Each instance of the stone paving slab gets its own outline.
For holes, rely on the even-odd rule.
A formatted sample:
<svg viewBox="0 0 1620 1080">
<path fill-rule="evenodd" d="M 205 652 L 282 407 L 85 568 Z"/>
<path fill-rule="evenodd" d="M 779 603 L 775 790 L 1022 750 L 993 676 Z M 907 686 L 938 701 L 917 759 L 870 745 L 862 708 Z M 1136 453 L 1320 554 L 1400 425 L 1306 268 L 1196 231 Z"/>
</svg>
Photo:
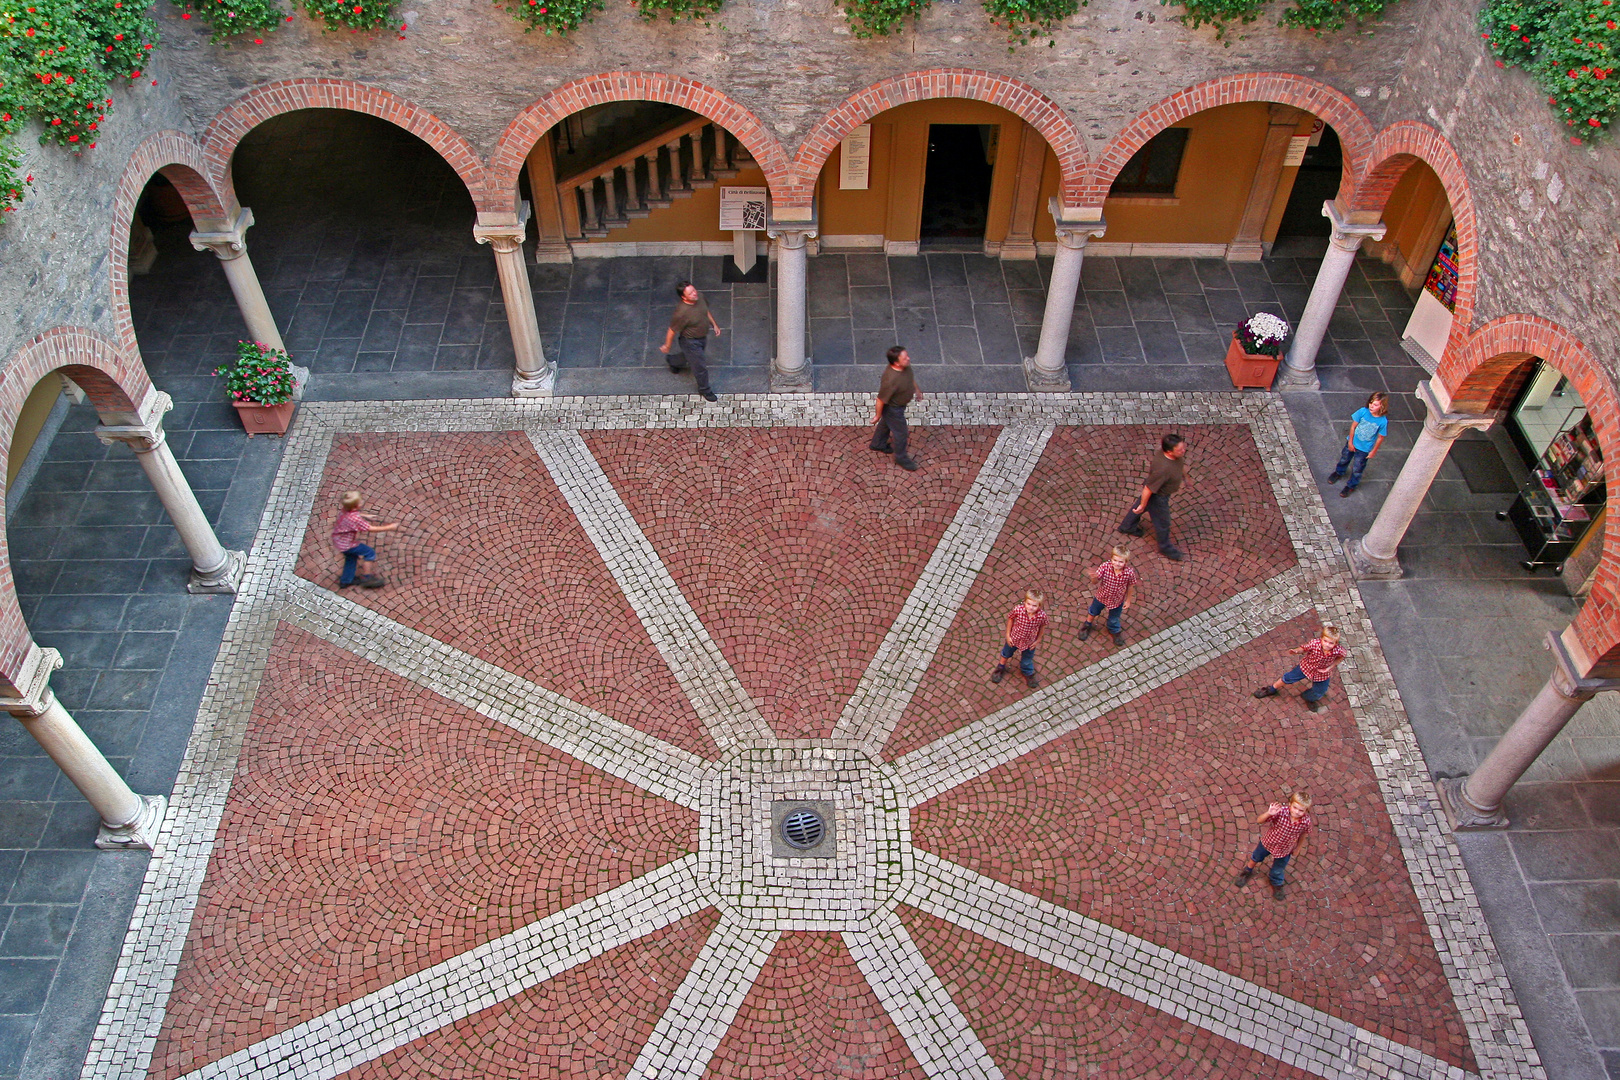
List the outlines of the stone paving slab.
<svg viewBox="0 0 1620 1080">
<path fill-rule="evenodd" d="M 840 852 L 856 882 L 873 882 L 871 860 L 894 844 L 901 874 L 895 887 L 849 889 L 843 870 L 817 876 L 791 858 L 772 869 L 760 843 L 769 818 L 736 817 L 721 829 L 705 793 L 700 852 L 548 916 L 536 909 L 534 921 L 242 1048 L 189 1075 L 335 1076 L 496 1006 L 623 945 L 714 906 L 753 921 L 720 920 L 708 937 L 715 976 L 682 999 L 705 1003 L 694 1015 L 714 1018 L 693 1036 L 718 1047 L 732 1018 L 707 1004 L 745 1000 L 760 968 L 743 957 L 760 954 L 770 910 L 791 931 L 796 909 L 771 881 L 792 880 L 801 891 L 821 880 L 819 922 L 838 932 L 913 1059 L 935 1076 L 1010 1073 L 895 913 L 903 901 L 1025 951 L 1205 1031 L 1321 1076 L 1461 1076 L 1460 1067 L 1158 945 L 1008 893 L 989 908 L 972 899 L 997 884 L 944 869 L 911 847 L 910 796 L 880 794 L 904 787 L 903 773 L 880 761 L 881 741 L 836 738 L 757 746 L 726 755 L 702 785 L 721 805 L 754 806 L 740 794 L 786 781 L 847 799 L 838 819 L 861 835 L 893 837 Z M 650 400 L 320 405 L 302 410 L 175 794 L 175 811 L 159 844 L 85 1075 L 130 1076 L 147 1072 L 166 1001 L 190 970 L 180 945 L 217 888 L 206 872 L 213 851 L 228 834 L 230 777 L 252 756 L 253 697 L 267 697 L 277 621 L 307 586 L 293 575 L 334 439 L 345 432 L 522 431 L 540 443 L 573 432 L 695 427 L 864 426 L 869 399 L 815 396 L 802 399 L 741 398 L 718 408 Z M 1280 402 L 1268 396 L 1185 395 L 1164 399 L 1132 395 L 931 397 L 918 417 L 926 426 L 1237 424 L 1249 428 L 1294 549 L 1296 567 L 1235 604 L 1262 602 L 1261 626 L 1232 638 L 1236 623 L 1218 620 L 1212 637 L 1196 616 L 1164 631 L 1215 659 L 1311 607 L 1345 625 L 1355 647 L 1344 672 L 1341 752 L 1364 756 L 1387 822 L 1391 872 L 1407 876 L 1445 982 L 1431 985 L 1431 1005 L 1454 1000 L 1481 1076 L 1541 1076 L 1450 835 L 1443 831 L 1429 782 L 1365 612 L 1340 568 L 1330 526 Z M 967 781 L 1008 763 L 992 750 L 965 748 L 958 769 Z M 755 858 L 767 887 L 735 898 L 725 866 L 754 874 Z M 1143 980 L 1158 970 L 1186 983 L 1187 995 L 1158 998 Z M 1059 723 L 1016 756 L 1038 755 L 1075 729 Z M 657 1024 L 669 1031 L 680 1019 L 667 1009 Z M 360 688 L 385 685 L 381 674 L 361 679 Z M 1075 969 L 1063 956 L 1096 956 Z M 1029 448 L 1031 471 L 1041 448 Z"/>
</svg>

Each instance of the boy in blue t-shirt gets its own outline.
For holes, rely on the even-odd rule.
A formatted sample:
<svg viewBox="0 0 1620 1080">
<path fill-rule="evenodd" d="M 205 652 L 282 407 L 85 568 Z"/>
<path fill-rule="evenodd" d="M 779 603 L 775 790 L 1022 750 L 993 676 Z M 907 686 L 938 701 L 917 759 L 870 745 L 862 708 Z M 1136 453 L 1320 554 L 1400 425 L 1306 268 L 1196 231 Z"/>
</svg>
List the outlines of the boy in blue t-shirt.
<svg viewBox="0 0 1620 1080">
<path fill-rule="evenodd" d="M 1348 440 L 1334 471 L 1328 478 L 1329 483 L 1338 481 L 1349 469 L 1349 479 L 1339 494 L 1347 498 L 1360 483 L 1366 464 L 1376 453 L 1388 431 L 1387 408 L 1388 395 L 1383 392 L 1375 392 L 1369 396 L 1365 407 L 1357 410 L 1352 416 Z"/>
</svg>

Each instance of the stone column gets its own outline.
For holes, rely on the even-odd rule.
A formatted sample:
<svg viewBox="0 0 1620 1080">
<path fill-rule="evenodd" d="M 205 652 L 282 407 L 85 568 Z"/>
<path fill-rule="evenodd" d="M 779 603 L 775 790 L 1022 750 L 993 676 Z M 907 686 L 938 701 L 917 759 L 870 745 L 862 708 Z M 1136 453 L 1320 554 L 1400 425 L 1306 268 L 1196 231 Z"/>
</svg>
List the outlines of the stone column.
<svg viewBox="0 0 1620 1080">
<path fill-rule="evenodd" d="M 1560 635 L 1548 633 L 1545 646 L 1554 653 L 1554 669 L 1542 688 L 1471 776 L 1441 780 L 1438 785 L 1441 803 L 1454 830 L 1505 828 L 1509 823 L 1501 805 L 1505 795 L 1584 704 L 1599 692 L 1620 689 L 1620 679 L 1581 677 Z"/>
<path fill-rule="evenodd" d="M 515 223 L 486 223 L 482 220 L 473 228 L 477 243 L 489 245 L 494 253 L 515 354 L 515 370 L 511 393 L 516 397 L 550 397 L 554 390 L 556 369 L 544 356 L 539 334 L 537 314 L 522 250 L 530 205 L 523 202 Z"/>
<path fill-rule="evenodd" d="M 105 849 L 152 849 L 167 806 L 164 796 L 140 796 L 128 786 L 54 696 L 48 684 L 51 672 L 63 666 L 59 652 L 32 645 L 17 686 L 0 695 L 0 707 L 17 719 L 103 818 L 95 846 Z"/>
<path fill-rule="evenodd" d="M 167 393 L 153 391 L 141 407 L 139 423 L 127 425 L 102 425 L 95 429 L 98 439 L 106 445 L 121 441 L 131 448 L 146 473 L 194 564 L 187 590 L 193 593 L 235 594 L 245 567 L 245 553 L 223 548 L 166 442 L 161 416 L 174 406 Z"/>
<path fill-rule="evenodd" d="M 1330 242 L 1309 297 L 1305 311 L 1297 327 L 1277 383 L 1279 389 L 1316 389 L 1321 383 L 1315 371 L 1315 359 L 1361 243 L 1367 238 L 1382 239 L 1387 227 L 1381 222 L 1366 224 L 1352 223 L 1342 216 L 1333 200 L 1324 203 L 1322 214 L 1332 222 Z"/>
<path fill-rule="evenodd" d="M 1038 196 L 1043 177 L 1048 148 L 1045 138 L 1032 126 L 1022 123 L 1007 234 L 1000 246 L 999 257 L 1005 260 L 1034 260 L 1038 255 L 1033 233 L 1039 207 Z"/>
<path fill-rule="evenodd" d="M 1058 244 L 1051 278 L 1048 284 L 1043 321 L 1036 356 L 1024 359 L 1026 378 L 1031 392 L 1066 392 L 1071 389 L 1066 364 L 1067 340 L 1078 293 L 1084 252 L 1091 238 L 1103 236 L 1107 222 L 1099 217 L 1083 221 L 1067 216 L 1055 195 L 1050 201 L 1049 209 L 1054 219 Z"/>
<path fill-rule="evenodd" d="M 777 307 L 777 349 L 771 368 L 771 388 L 772 392 L 807 393 L 814 387 L 806 349 L 807 327 L 807 242 L 818 235 L 818 225 L 813 210 L 808 220 L 768 220 L 766 230 L 768 236 L 775 240 Z"/>
<path fill-rule="evenodd" d="M 252 340 L 285 352 L 285 345 L 277 327 L 246 249 L 245 232 L 254 222 L 250 208 L 242 207 L 234 225 L 224 231 L 193 231 L 190 235 L 191 244 L 197 251 L 211 250 L 219 259 Z M 309 367 L 291 364 L 294 381 L 294 399 L 301 399 L 310 375 Z"/>
<path fill-rule="evenodd" d="M 1225 258 L 1230 261 L 1260 261 L 1265 253 L 1263 235 L 1266 222 L 1271 213 L 1288 150 L 1303 111 L 1287 105 L 1274 103 L 1270 105 L 1270 121 L 1243 214 L 1234 238 L 1228 243 Z"/>
<path fill-rule="evenodd" d="M 1442 399 L 1441 392 L 1428 380 L 1419 384 L 1417 395 L 1427 408 L 1423 429 L 1405 460 L 1398 476 L 1365 536 L 1348 540 L 1345 547 L 1353 578 L 1362 579 L 1399 579 L 1402 573 L 1397 557 L 1397 549 L 1431 484 L 1443 464 L 1453 442 L 1466 430 L 1486 430 L 1494 420 L 1491 416 L 1448 412 L 1449 398 Z"/>
</svg>

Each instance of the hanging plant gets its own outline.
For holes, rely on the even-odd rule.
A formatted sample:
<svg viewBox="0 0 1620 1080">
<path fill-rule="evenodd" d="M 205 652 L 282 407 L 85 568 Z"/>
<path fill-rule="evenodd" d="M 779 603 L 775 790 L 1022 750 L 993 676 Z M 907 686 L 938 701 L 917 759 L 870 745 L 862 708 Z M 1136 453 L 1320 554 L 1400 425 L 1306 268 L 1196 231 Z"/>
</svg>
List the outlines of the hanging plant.
<svg viewBox="0 0 1620 1080">
<path fill-rule="evenodd" d="M 393 24 L 395 0 L 297 0 L 309 15 L 325 23 L 324 29 L 328 31 L 347 29 L 354 32 L 374 30 Z"/>
<path fill-rule="evenodd" d="M 1392 0 L 1295 0 L 1282 14 L 1277 25 L 1311 30 L 1319 36 L 1342 29 L 1350 22 L 1363 23 L 1378 20 Z M 1189 27 L 1213 26 L 1218 39 L 1223 39 L 1232 23 L 1245 24 L 1256 21 L 1266 5 L 1266 0 L 1160 0 L 1160 4 L 1178 3 L 1183 9 L 1182 22 Z"/>
<path fill-rule="evenodd" d="M 901 29 L 907 18 L 916 19 L 930 6 L 931 0 L 842 0 L 841 6 L 853 34 L 859 38 L 869 38 L 891 34 Z"/>
<path fill-rule="evenodd" d="M 637 0 L 638 12 L 643 19 L 655 20 L 661 15 L 667 15 L 671 21 L 689 20 L 701 22 L 708 26 L 711 16 L 723 6 L 724 0 Z"/>
<path fill-rule="evenodd" d="M 604 6 L 603 0 L 505 0 L 507 10 L 526 25 L 525 32 L 541 30 L 548 35 L 565 35 L 587 21 Z M 497 5 L 504 1 L 496 0 Z"/>
<path fill-rule="evenodd" d="M 173 4 L 182 10 L 181 18 L 186 21 L 196 16 L 208 22 L 212 29 L 211 42 L 229 47 L 231 39 L 240 35 L 253 34 L 259 37 L 258 43 L 262 43 L 262 35 L 272 32 L 292 17 L 284 12 L 277 0 L 172 0 Z"/>
<path fill-rule="evenodd" d="M 1047 36 L 1049 46 L 1055 46 L 1054 27 L 1077 12 L 1079 6 L 1088 0 L 983 0 L 985 9 L 990 15 L 993 24 L 1005 24 L 1009 38 L 1009 51 L 1013 51 L 1017 45 L 1027 43 L 1038 37 Z"/>
<path fill-rule="evenodd" d="M 1527 69 L 1548 96 L 1548 103 L 1565 126 L 1573 144 L 1590 142 L 1607 132 L 1620 114 L 1620 8 L 1611 0 L 1491 0 L 1480 10 L 1479 28 L 1499 67 L 1513 66 Z"/>
</svg>

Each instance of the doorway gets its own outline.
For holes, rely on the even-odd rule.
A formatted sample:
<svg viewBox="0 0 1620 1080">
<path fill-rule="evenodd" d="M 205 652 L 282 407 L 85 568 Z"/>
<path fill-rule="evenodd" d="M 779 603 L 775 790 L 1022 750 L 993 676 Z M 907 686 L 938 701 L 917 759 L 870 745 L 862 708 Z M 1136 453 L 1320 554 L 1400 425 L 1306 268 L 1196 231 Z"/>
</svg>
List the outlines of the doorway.
<svg viewBox="0 0 1620 1080">
<path fill-rule="evenodd" d="M 963 124 L 930 124 L 920 227 L 921 247 L 937 250 L 946 248 L 981 249 L 986 226 L 999 127 L 995 125 Z"/>
<path fill-rule="evenodd" d="M 1323 203 L 1337 195 L 1342 173 L 1342 152 L 1339 140 L 1331 127 L 1324 126 L 1319 144 L 1306 149 L 1276 235 L 1278 246 L 1288 239 L 1327 238 L 1331 231 L 1331 223 L 1322 213 Z"/>
</svg>

